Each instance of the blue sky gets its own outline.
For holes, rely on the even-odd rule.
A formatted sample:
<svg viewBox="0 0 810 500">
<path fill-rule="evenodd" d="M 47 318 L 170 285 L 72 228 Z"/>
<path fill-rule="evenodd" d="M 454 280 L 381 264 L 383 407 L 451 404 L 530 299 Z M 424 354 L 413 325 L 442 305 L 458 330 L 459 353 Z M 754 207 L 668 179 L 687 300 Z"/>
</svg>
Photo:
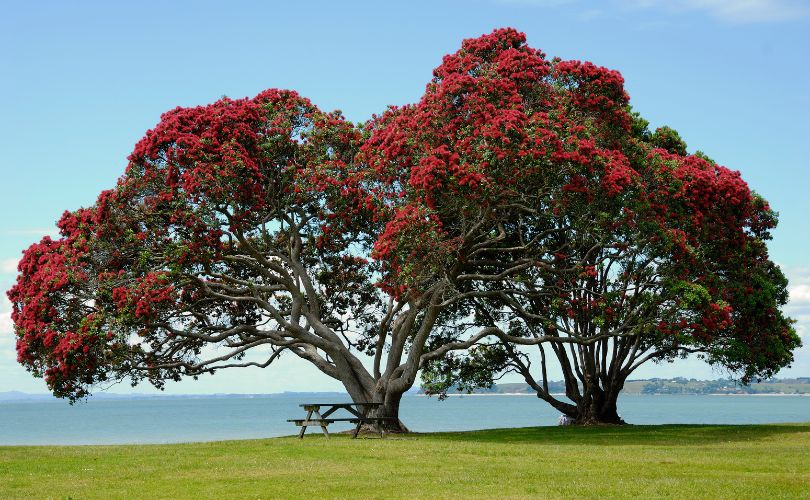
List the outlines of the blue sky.
<svg viewBox="0 0 810 500">
<path fill-rule="evenodd" d="M 692 151 L 700 149 L 725 166 L 742 171 L 744 178 L 782 214 L 770 251 L 791 278 L 791 313 L 806 343 L 810 345 L 810 195 L 810 2 L 783 0 L 436 0 L 395 3 L 365 2 L 42 2 L 7 1 L 0 3 L 0 277 L 0 291 L 12 286 L 20 251 L 50 231 L 63 210 L 91 204 L 100 190 L 113 186 L 135 142 L 170 108 L 208 103 L 222 96 L 252 96 L 269 87 L 294 88 L 324 109 L 342 109 L 351 120 L 360 121 L 392 104 L 403 104 L 417 100 L 442 55 L 457 50 L 462 40 L 508 25 L 526 32 L 530 44 L 551 56 L 587 60 L 622 71 L 633 106 L 655 126 L 666 124 L 678 130 Z M 262 392 L 339 389 L 338 385 L 295 359 L 262 371 L 222 372 L 213 377 L 171 385 L 169 392 Z M 0 297 L 0 390 L 46 391 L 43 383 L 16 365 L 7 299 Z M 669 365 L 645 367 L 637 376 L 722 376 L 693 360 Z M 797 351 L 797 363 L 781 375 L 810 376 L 810 346 Z"/>
</svg>

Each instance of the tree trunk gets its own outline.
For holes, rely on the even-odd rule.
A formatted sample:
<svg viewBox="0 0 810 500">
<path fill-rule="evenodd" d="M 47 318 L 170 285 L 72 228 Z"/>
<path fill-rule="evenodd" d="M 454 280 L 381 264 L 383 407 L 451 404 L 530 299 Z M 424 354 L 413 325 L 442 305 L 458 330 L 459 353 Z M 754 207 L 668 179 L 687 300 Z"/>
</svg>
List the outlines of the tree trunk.
<svg viewBox="0 0 810 500">
<path fill-rule="evenodd" d="M 364 424 L 361 428 L 360 433 L 378 433 L 382 430 L 386 433 L 406 433 L 410 430 L 399 420 L 399 409 L 403 392 L 391 390 L 389 385 L 378 382 L 373 388 L 361 382 L 365 380 L 362 375 L 350 370 L 346 370 L 341 373 L 341 380 L 349 395 L 354 403 L 381 403 L 382 405 L 376 408 L 363 407 L 357 408 L 368 417 L 375 417 L 391 419 L 373 424 Z"/>
<path fill-rule="evenodd" d="M 617 401 L 618 393 L 608 397 L 598 397 L 584 398 L 577 404 L 575 413 L 569 416 L 574 419 L 574 423 L 578 425 L 625 424 L 624 420 L 617 414 Z"/>
<path fill-rule="evenodd" d="M 402 422 L 399 418 L 399 409 L 401 400 L 403 393 L 399 392 L 388 391 L 377 393 L 374 402 L 381 402 L 382 406 L 369 410 L 366 416 L 390 419 L 373 424 L 361 427 L 361 433 L 365 430 L 376 433 L 383 431 L 386 433 L 406 433 L 410 431 Z"/>
<path fill-rule="evenodd" d="M 617 402 L 620 391 L 623 386 L 623 380 L 613 380 L 606 391 L 596 382 L 584 384 L 582 396 L 575 401 L 576 406 L 566 413 L 578 425 L 588 425 L 611 424 L 622 425 L 626 423 L 617 413 Z"/>
</svg>

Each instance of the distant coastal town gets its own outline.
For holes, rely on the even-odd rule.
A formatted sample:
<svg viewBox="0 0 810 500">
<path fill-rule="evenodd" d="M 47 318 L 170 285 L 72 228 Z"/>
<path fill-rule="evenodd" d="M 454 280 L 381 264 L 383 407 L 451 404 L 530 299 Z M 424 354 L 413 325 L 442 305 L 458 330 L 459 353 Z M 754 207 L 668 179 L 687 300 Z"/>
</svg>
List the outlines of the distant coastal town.
<svg viewBox="0 0 810 500">
<path fill-rule="evenodd" d="M 681 377 L 673 378 L 659 378 L 632 380 L 626 382 L 623 390 L 623 394 L 749 394 L 753 395 L 764 394 L 810 394 L 810 377 L 771 379 L 744 386 L 730 379 L 705 380 L 689 379 Z M 534 394 L 534 390 L 526 383 L 500 383 L 488 388 L 479 389 L 472 392 L 478 394 Z M 548 383 L 550 392 L 555 393 L 565 393 L 565 386 L 563 381 L 553 381 Z M 453 394 L 462 394 L 467 391 L 456 390 L 449 393 Z"/>
</svg>

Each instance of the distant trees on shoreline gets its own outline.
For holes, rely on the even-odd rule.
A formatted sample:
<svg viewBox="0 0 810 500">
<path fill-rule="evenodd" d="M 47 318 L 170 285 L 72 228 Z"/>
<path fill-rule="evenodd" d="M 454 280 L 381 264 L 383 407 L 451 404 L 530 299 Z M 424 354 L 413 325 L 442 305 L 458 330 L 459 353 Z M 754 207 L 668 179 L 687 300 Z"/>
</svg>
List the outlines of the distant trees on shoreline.
<svg viewBox="0 0 810 500">
<path fill-rule="evenodd" d="M 786 378 L 775 378 L 744 385 L 732 379 L 701 380 L 677 377 L 673 378 L 659 378 L 628 380 L 622 394 L 810 394 L 810 377 Z M 457 387 L 444 393 L 441 397 L 445 397 L 450 394 L 525 394 L 534 394 L 532 387 L 524 383 L 501 383 L 486 387 L 478 388 L 470 392 L 466 389 Z M 565 381 L 549 381 L 549 391 L 559 394 L 564 394 L 565 388 Z"/>
</svg>

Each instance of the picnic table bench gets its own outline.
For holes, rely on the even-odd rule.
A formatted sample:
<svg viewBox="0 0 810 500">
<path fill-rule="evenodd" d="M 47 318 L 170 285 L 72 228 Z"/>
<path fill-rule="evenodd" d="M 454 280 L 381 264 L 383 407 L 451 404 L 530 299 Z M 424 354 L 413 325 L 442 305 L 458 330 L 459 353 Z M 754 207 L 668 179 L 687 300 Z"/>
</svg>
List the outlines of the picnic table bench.
<svg viewBox="0 0 810 500">
<path fill-rule="evenodd" d="M 308 426 L 320 426 L 327 439 L 329 435 L 327 428 L 329 424 L 336 422 L 348 422 L 356 424 L 352 438 L 356 438 L 362 425 L 374 423 L 379 424 L 385 422 L 396 421 L 396 418 L 388 417 L 369 417 L 364 414 L 363 409 L 366 408 L 369 410 L 382 406 L 382 403 L 361 402 L 359 403 L 307 403 L 299 405 L 307 412 L 306 417 L 302 419 L 288 419 L 287 422 L 292 422 L 301 427 L 298 437 L 302 439 Z M 335 418 L 330 416 L 338 410 L 344 410 L 352 415 L 348 418 Z M 380 434 L 383 438 L 385 434 L 384 428 L 381 425 L 380 430 Z M 322 407 L 327 408 L 321 414 Z"/>
</svg>

